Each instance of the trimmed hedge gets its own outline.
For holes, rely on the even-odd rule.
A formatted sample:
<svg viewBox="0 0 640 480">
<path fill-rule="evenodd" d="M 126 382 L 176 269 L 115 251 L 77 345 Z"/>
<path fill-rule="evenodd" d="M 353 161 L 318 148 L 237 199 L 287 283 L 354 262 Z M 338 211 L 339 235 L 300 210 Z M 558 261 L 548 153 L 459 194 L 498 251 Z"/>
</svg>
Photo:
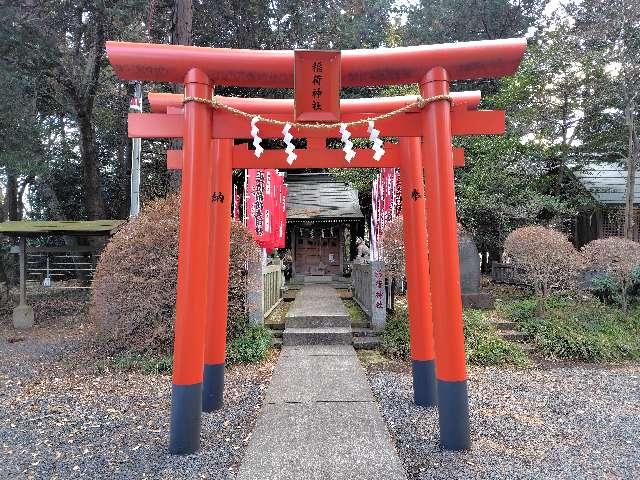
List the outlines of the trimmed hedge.
<svg viewBox="0 0 640 480">
<path fill-rule="evenodd" d="M 115 355 L 121 353 L 162 356 L 171 355 L 173 343 L 177 276 L 179 212 L 179 197 L 174 195 L 148 203 L 137 218 L 131 220 L 112 238 L 101 255 L 94 278 L 90 314 L 97 325 L 96 346 L 107 355 Z M 230 257 L 228 343 L 243 335 L 248 330 L 248 320 L 245 311 L 247 280 L 245 265 L 248 260 L 256 261 L 259 257 L 259 251 L 249 231 L 241 223 L 233 221 L 231 231 L 231 253 Z"/>
</svg>

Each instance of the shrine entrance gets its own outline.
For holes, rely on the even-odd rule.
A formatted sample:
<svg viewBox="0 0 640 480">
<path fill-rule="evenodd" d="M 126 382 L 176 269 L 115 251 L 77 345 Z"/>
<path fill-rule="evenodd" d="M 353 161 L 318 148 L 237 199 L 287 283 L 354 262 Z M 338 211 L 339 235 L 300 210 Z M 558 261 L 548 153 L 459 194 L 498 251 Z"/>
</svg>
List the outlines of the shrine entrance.
<svg viewBox="0 0 640 480">
<path fill-rule="evenodd" d="M 469 418 L 459 270 L 453 167 L 464 163 L 462 150 L 452 147 L 452 136 L 504 133 L 504 112 L 478 110 L 480 92 L 449 93 L 450 81 L 509 75 L 516 70 L 526 47 L 526 38 L 427 46 L 334 52 L 298 51 L 257 51 L 114 42 L 107 42 L 107 55 L 116 73 L 121 79 L 184 83 L 185 95 L 149 94 L 152 113 L 129 113 L 129 136 L 148 138 L 183 138 L 183 150 L 168 151 L 168 166 L 182 169 L 178 270 L 170 442 L 171 453 L 194 453 L 200 446 L 201 412 L 221 408 L 223 397 L 229 257 L 231 177 L 232 168 L 366 168 L 399 167 L 401 176 L 410 337 L 415 403 L 424 407 L 438 406 L 441 447 L 450 450 L 470 449 Z M 341 100 L 341 87 L 410 84 L 418 83 L 420 96 Z M 294 100 L 253 99 L 213 96 L 215 85 L 294 89 Z M 264 150 L 261 138 L 283 138 L 286 150 Z M 351 137 L 368 139 L 372 148 L 354 149 Z M 327 139 L 340 139 L 343 150 L 327 148 Z M 253 139 L 251 147 L 233 144 L 235 139 Z M 292 138 L 306 139 L 306 148 L 296 148 Z M 304 248 L 317 248 L 314 240 Z"/>
</svg>

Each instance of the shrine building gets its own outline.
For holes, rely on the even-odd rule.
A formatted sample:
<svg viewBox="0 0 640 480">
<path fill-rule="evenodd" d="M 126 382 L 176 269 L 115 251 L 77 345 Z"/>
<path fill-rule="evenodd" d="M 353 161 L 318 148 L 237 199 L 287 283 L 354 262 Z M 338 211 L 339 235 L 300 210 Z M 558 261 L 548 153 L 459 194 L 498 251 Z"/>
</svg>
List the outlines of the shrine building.
<svg viewBox="0 0 640 480">
<path fill-rule="evenodd" d="M 335 179 L 328 173 L 287 173 L 286 182 L 288 186 L 287 205 L 287 248 L 291 250 L 294 281 L 325 281 L 337 280 L 343 277 L 356 253 L 356 236 L 362 237 L 364 232 L 364 216 L 361 210 L 357 191 L 345 183 Z"/>
</svg>

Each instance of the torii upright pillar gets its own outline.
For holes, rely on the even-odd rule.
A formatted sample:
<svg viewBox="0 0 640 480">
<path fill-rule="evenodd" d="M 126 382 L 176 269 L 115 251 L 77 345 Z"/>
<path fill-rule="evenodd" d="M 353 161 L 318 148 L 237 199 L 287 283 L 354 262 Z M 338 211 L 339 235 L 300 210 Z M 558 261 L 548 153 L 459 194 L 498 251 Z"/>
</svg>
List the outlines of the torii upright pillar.
<svg viewBox="0 0 640 480">
<path fill-rule="evenodd" d="M 430 287 L 425 195 L 420 137 L 399 138 L 401 150 L 400 166 L 403 218 L 403 234 L 405 245 L 407 287 L 407 295 L 409 318 L 410 346 L 414 395 L 414 400 L 417 405 L 431 408 L 437 404 L 431 297 Z"/>
<path fill-rule="evenodd" d="M 183 158 L 178 259 L 178 284 L 177 293 L 170 436 L 170 452 L 178 454 L 196 453 L 200 445 L 201 414 L 202 408 L 202 389 L 206 308 L 209 274 L 208 260 L 210 207 L 212 191 L 209 172 L 211 160 L 211 133 L 212 122 L 211 107 L 205 104 L 193 102 L 185 105 L 184 110 Z M 191 68 L 185 76 L 185 95 L 210 98 L 213 89 L 207 75 L 197 68 Z"/>
<path fill-rule="evenodd" d="M 464 450 L 470 448 L 470 438 L 467 381 L 465 358 L 459 264 L 451 127 L 450 103 L 443 100 L 426 105 L 422 110 L 423 132 L 422 157 L 427 188 L 427 221 L 430 257 L 431 287 L 436 359 L 436 369 L 441 446 L 447 450 Z M 428 97 L 449 94 L 449 79 L 446 69 L 436 66 L 428 72 L 420 86 L 421 95 Z"/>
</svg>

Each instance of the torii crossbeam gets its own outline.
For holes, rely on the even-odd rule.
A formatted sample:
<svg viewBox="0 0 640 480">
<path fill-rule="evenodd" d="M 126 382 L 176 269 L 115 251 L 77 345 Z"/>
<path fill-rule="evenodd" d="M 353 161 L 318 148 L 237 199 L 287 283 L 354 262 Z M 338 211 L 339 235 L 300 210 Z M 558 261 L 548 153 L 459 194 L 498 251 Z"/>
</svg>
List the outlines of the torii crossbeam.
<svg viewBox="0 0 640 480">
<path fill-rule="evenodd" d="M 117 42 L 107 42 L 108 59 L 121 79 L 184 83 L 185 95 L 149 94 L 152 113 L 129 114 L 129 137 L 183 138 L 183 149 L 166 152 L 169 168 L 182 168 L 179 247 L 170 444 L 171 453 L 193 453 L 199 448 L 201 412 L 222 407 L 226 331 L 230 220 L 229 209 L 220 198 L 230 198 L 232 168 L 401 167 L 412 365 L 415 403 L 425 406 L 438 405 L 441 447 L 451 450 L 470 449 L 469 419 L 460 286 L 453 168 L 464 163 L 462 150 L 452 148 L 452 135 L 503 134 L 504 112 L 478 110 L 480 92 L 449 93 L 449 81 L 509 75 L 516 70 L 526 47 L 526 38 L 425 46 L 321 53 L 337 67 L 331 89 L 337 110 L 317 111 L 349 124 L 352 137 L 370 137 L 364 121 L 411 104 L 417 97 L 338 100 L 340 86 L 364 86 L 418 83 L 424 104 L 378 120 L 376 126 L 385 137 L 398 137 L 398 144 L 385 144 L 386 153 L 378 161 L 370 150 L 356 149 L 356 155 L 349 164 L 340 150 L 325 148 L 327 138 L 339 138 L 339 122 L 319 129 L 300 122 L 301 98 L 311 98 L 309 87 L 296 85 L 296 100 L 280 100 L 213 97 L 214 85 L 285 88 L 295 87 L 294 71 L 300 68 L 298 52 L 221 49 Z M 283 150 L 267 150 L 258 158 L 244 145 L 234 145 L 233 140 L 251 138 L 250 121 L 220 105 L 274 121 L 261 124 L 260 133 L 264 138 L 281 138 L 281 123 L 294 124 L 289 133 L 308 140 L 306 149 L 297 149 L 296 165 L 290 167 Z M 313 83 L 323 80 L 314 74 Z"/>
</svg>

